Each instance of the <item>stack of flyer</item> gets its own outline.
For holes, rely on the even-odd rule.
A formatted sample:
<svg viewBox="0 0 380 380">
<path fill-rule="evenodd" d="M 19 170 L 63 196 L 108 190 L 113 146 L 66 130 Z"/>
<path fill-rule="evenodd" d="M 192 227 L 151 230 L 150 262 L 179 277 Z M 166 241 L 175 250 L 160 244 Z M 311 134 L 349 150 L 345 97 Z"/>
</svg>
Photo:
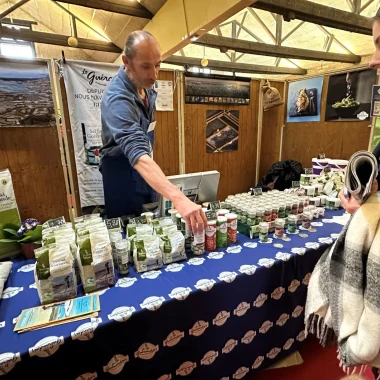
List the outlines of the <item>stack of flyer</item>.
<svg viewBox="0 0 380 380">
<path fill-rule="evenodd" d="M 90 318 L 96 318 L 100 309 L 100 302 L 98 293 L 65 301 L 23 310 L 17 320 L 14 330 L 20 333 L 58 325 Z"/>
</svg>

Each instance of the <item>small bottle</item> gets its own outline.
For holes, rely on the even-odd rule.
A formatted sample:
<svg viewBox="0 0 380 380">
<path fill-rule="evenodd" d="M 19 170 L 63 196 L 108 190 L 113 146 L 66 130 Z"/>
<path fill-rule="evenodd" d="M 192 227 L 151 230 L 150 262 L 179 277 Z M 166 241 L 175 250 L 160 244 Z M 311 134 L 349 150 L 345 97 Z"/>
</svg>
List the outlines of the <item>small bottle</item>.
<svg viewBox="0 0 380 380">
<path fill-rule="evenodd" d="M 286 205 L 285 212 L 287 218 L 291 213 L 292 209 L 292 203 L 290 202 L 286 202 Z"/>
<path fill-rule="evenodd" d="M 310 205 L 310 197 L 306 196 L 304 198 L 304 207 L 306 207 Z"/>
<path fill-rule="evenodd" d="M 236 243 L 237 239 L 237 218 L 236 214 L 233 214 L 231 213 L 226 215 L 227 221 L 227 242 L 228 244 L 232 244 Z"/>
<path fill-rule="evenodd" d="M 278 217 L 279 210 L 278 206 L 272 206 L 271 217 L 271 221 L 275 221 Z"/>
<path fill-rule="evenodd" d="M 279 218 L 284 218 L 286 217 L 286 213 L 285 208 L 287 207 L 283 204 L 279 206 L 279 210 L 278 215 Z"/>
<path fill-rule="evenodd" d="M 112 251 L 112 255 L 115 268 L 117 268 L 118 267 L 117 252 L 115 244 L 119 241 L 122 240 L 122 236 L 120 232 L 115 232 L 117 231 L 112 232 L 112 230 L 109 234 Z"/>
<path fill-rule="evenodd" d="M 264 221 L 264 209 L 260 208 L 258 210 L 257 208 L 256 215 L 256 221 L 255 225 L 259 225 L 260 223 Z"/>
<path fill-rule="evenodd" d="M 192 244 L 192 249 L 194 254 L 197 255 L 203 255 L 205 250 L 205 231 L 201 231 L 201 233 L 197 234 L 198 233 L 194 234 L 194 236 Z"/>
<path fill-rule="evenodd" d="M 208 221 L 208 224 L 205 233 L 205 247 L 207 251 L 213 251 L 217 248 L 216 241 L 216 237 L 217 221 L 215 220 L 210 220 L 212 221 Z"/>
<path fill-rule="evenodd" d="M 288 218 L 288 227 L 287 229 L 288 233 L 293 234 L 295 234 L 297 230 L 297 216 L 295 215 L 289 215 Z"/>
<path fill-rule="evenodd" d="M 252 210 L 251 209 L 248 213 L 247 221 L 247 225 L 250 226 L 254 226 L 256 223 L 256 212 Z"/>
<path fill-rule="evenodd" d="M 237 208 L 236 206 L 236 211 L 237 221 L 239 222 L 241 221 L 242 213 L 241 207 L 240 204 Z"/>
<path fill-rule="evenodd" d="M 298 214 L 298 202 L 292 202 L 292 205 L 291 214 L 296 215 Z"/>
<path fill-rule="evenodd" d="M 313 218 L 313 214 L 310 212 L 304 212 L 302 215 L 302 227 L 306 229 L 309 229 L 311 226 L 311 224 L 310 224 Z"/>
<path fill-rule="evenodd" d="M 268 237 L 269 225 L 267 222 L 261 222 L 259 226 L 259 238 L 260 242 L 266 242 L 268 241 Z"/>
<path fill-rule="evenodd" d="M 244 224 L 248 223 L 247 222 L 247 216 L 248 214 L 246 209 L 244 207 L 242 210 L 240 222 Z"/>
<path fill-rule="evenodd" d="M 130 259 L 129 258 L 129 254 L 128 241 L 126 240 L 120 240 L 115 243 L 117 262 L 120 275 L 121 274 L 128 274 L 129 272 L 129 263 Z"/>
<path fill-rule="evenodd" d="M 272 216 L 272 208 L 268 206 L 265 207 L 264 216 L 264 222 L 271 222 Z"/>
<path fill-rule="evenodd" d="M 181 224 L 182 217 L 178 212 L 176 215 L 176 221 L 177 229 L 178 231 L 182 231 L 182 222 Z"/>
<path fill-rule="evenodd" d="M 285 220 L 281 218 L 277 218 L 275 221 L 275 234 L 274 234 L 276 238 L 282 238 L 284 234 L 284 232 Z"/>
<path fill-rule="evenodd" d="M 301 214 L 304 212 L 304 200 L 302 199 L 300 199 L 298 205 L 298 213 Z"/>
</svg>

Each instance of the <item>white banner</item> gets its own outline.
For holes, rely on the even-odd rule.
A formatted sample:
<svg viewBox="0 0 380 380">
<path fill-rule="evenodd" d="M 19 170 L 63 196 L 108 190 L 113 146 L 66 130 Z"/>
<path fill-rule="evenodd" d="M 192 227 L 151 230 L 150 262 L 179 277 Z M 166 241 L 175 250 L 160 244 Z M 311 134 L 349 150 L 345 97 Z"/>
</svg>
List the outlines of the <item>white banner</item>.
<svg viewBox="0 0 380 380">
<path fill-rule="evenodd" d="M 68 61 L 63 66 L 63 72 L 67 94 L 67 98 L 71 124 L 79 188 L 81 207 L 100 205 L 104 205 L 104 198 L 102 176 L 98 168 L 100 159 L 99 150 L 102 146 L 101 133 L 101 118 L 100 105 L 103 93 L 107 85 L 119 69 L 119 65 L 73 61 Z"/>
</svg>

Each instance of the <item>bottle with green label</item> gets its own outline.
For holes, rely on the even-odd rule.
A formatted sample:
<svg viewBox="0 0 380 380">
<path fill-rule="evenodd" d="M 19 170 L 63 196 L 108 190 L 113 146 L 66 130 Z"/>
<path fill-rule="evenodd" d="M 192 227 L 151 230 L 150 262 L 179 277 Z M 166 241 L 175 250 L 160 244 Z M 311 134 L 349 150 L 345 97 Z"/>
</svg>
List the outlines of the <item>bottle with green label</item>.
<svg viewBox="0 0 380 380">
<path fill-rule="evenodd" d="M 227 247 L 228 234 L 227 233 L 227 217 L 223 216 L 219 216 L 217 219 L 217 231 L 216 236 L 217 244 L 217 248 L 223 248 Z"/>
</svg>

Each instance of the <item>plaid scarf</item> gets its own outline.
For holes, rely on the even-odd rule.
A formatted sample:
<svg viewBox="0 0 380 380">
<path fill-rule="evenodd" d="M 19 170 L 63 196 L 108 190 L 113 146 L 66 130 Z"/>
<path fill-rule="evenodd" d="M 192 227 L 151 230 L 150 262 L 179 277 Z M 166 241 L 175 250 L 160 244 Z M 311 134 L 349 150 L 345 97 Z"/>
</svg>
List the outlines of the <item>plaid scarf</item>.
<svg viewBox="0 0 380 380">
<path fill-rule="evenodd" d="M 305 314 L 306 331 L 316 335 L 324 347 L 337 339 L 341 363 L 346 367 L 366 364 L 370 364 L 375 367 L 380 367 L 380 229 L 379 225 L 380 217 L 380 196 L 378 192 L 369 198 L 351 218 L 332 247 L 327 250 L 320 259 L 310 279 Z"/>
</svg>

